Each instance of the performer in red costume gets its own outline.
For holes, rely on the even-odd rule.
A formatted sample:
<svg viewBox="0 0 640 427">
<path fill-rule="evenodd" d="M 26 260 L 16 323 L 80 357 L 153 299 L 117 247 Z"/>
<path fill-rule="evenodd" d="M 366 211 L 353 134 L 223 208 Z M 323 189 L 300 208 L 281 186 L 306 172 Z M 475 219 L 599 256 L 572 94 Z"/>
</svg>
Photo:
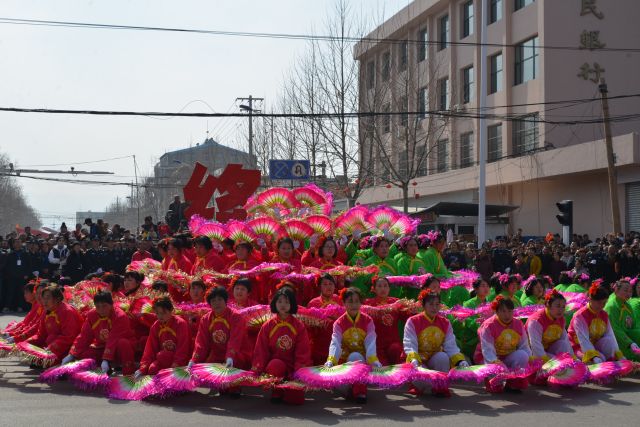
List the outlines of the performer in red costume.
<svg viewBox="0 0 640 427">
<path fill-rule="evenodd" d="M 196 259 L 190 272 L 192 276 L 204 270 L 212 270 L 217 272 L 221 272 L 224 270 L 226 263 L 213 249 L 213 245 L 210 238 L 206 236 L 199 236 L 194 241 L 194 248 L 196 256 Z"/>
<path fill-rule="evenodd" d="M 400 363 L 402 358 L 403 347 L 399 331 L 399 324 L 407 318 L 397 309 L 391 309 L 377 316 L 373 316 L 377 338 L 377 355 L 382 365 L 392 365 Z M 393 297 L 389 297 L 390 289 L 389 281 L 384 277 L 374 277 L 372 280 L 372 291 L 376 296 L 372 298 L 365 300 L 364 305 L 375 307 L 390 305 L 398 301 L 398 298 Z"/>
<path fill-rule="evenodd" d="M 311 352 L 309 339 L 304 324 L 294 317 L 297 312 L 297 306 L 295 295 L 291 290 L 284 288 L 276 292 L 271 302 L 271 311 L 274 315 L 260 329 L 254 352 L 252 370 L 258 373 L 266 373 L 278 378 L 289 379 L 296 370 L 311 365 Z M 304 403 L 304 394 L 303 390 L 282 389 L 275 386 L 271 398 L 272 402 L 283 401 L 287 403 L 299 405 Z"/>
<path fill-rule="evenodd" d="M 29 343 L 49 350 L 57 356 L 55 364 L 60 363 L 61 359 L 69 352 L 74 340 L 80 331 L 82 320 L 78 312 L 64 301 L 64 297 L 62 288 L 56 285 L 50 285 L 43 290 L 42 295 L 43 306 L 46 312 L 40 323 L 37 333 L 26 340 Z"/>
<path fill-rule="evenodd" d="M 565 328 L 565 315 L 566 299 L 556 290 L 554 290 L 545 297 L 545 308 L 538 311 L 529 317 L 526 323 L 526 327 L 532 352 L 533 357 L 546 362 L 559 353 L 568 353 L 573 355 L 573 350 Z"/>
<path fill-rule="evenodd" d="M 112 296 L 109 292 L 98 292 L 93 299 L 95 308 L 88 312 L 80 333 L 75 340 L 68 355 L 63 359 L 62 363 L 68 363 L 75 359 L 84 359 L 89 358 L 101 363 L 101 368 L 104 373 L 108 372 L 115 362 L 121 365 L 123 375 L 132 375 L 135 371 L 134 349 L 136 340 L 127 315 L 119 308 L 114 306 Z"/>
<path fill-rule="evenodd" d="M 154 302 L 153 307 L 158 319 L 151 328 L 139 368 L 135 373 L 135 377 L 148 374 L 155 375 L 162 369 L 186 366 L 189 360 L 191 339 L 188 325 L 185 320 L 173 314 L 173 306 L 171 300 L 167 297 L 161 297 Z"/>
<path fill-rule="evenodd" d="M 341 316 L 334 322 L 331 342 L 329 348 L 328 357 L 325 366 L 329 368 L 339 363 L 365 361 L 374 367 L 378 368 L 382 366 L 377 356 L 376 349 L 376 336 L 375 325 L 371 317 L 360 311 L 362 298 L 359 288 L 350 287 L 342 290 L 340 295 L 347 312 Z M 367 402 L 367 389 L 366 384 L 354 384 L 350 389 L 351 396 L 355 398 L 356 402 L 361 404 Z M 347 389 L 347 398 L 350 396 Z"/>
<path fill-rule="evenodd" d="M 336 285 L 335 280 L 330 274 L 325 274 L 318 278 L 318 286 L 320 289 L 320 296 L 312 299 L 307 305 L 308 308 L 324 308 L 333 305 L 338 306 L 342 306 L 342 302 L 335 292 Z M 332 330 L 331 324 L 330 326 L 319 328 L 313 328 L 309 330 L 309 335 L 311 342 L 313 365 L 321 365 L 327 360 L 327 350 L 331 342 Z"/>
<path fill-rule="evenodd" d="M 521 321 L 513 317 L 514 304 L 512 299 L 499 295 L 490 305 L 496 314 L 488 319 L 480 326 L 478 333 L 480 340 L 474 358 L 476 364 L 489 363 L 501 364 L 510 369 L 524 369 L 528 364 L 531 353 L 525 328 Z M 522 390 L 528 388 L 528 379 L 511 379 L 506 382 L 506 388 L 512 390 Z"/>
</svg>

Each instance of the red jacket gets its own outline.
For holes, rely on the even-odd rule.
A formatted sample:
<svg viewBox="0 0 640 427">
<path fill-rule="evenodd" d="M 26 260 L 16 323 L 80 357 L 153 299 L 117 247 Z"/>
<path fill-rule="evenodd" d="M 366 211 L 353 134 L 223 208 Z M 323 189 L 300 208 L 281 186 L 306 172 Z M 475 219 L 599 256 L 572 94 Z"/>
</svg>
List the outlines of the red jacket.
<svg viewBox="0 0 640 427">
<path fill-rule="evenodd" d="M 110 361 L 114 360 L 117 344 L 120 339 L 135 341 L 135 335 L 131 327 L 129 319 L 125 313 L 118 307 L 114 307 L 110 316 L 104 318 L 100 317 L 95 309 L 88 312 L 80 333 L 75 340 L 70 352 L 75 358 L 79 357 L 90 347 L 98 349 L 104 349 L 102 359 Z"/>
<path fill-rule="evenodd" d="M 281 320 L 277 313 L 261 327 L 254 350 L 252 370 L 262 373 L 271 359 L 278 359 L 286 364 L 289 375 L 296 371 L 297 369 L 311 365 L 311 355 L 310 344 L 306 329 L 303 323 L 291 315 L 285 320 Z"/>
<path fill-rule="evenodd" d="M 239 360 L 250 361 L 252 350 L 247 339 L 247 327 L 245 318 L 241 315 L 233 310 L 227 307 L 219 317 L 212 311 L 203 316 L 200 322 L 196 339 L 193 355 L 191 360 L 195 363 L 224 363 L 227 358 L 232 358 L 237 366 Z"/>
<path fill-rule="evenodd" d="M 186 256 L 182 255 L 183 256 L 176 258 L 178 259 L 173 259 L 169 257 L 164 258 L 162 262 L 162 271 L 181 271 L 188 274 L 192 271 L 192 264 L 190 260 Z"/>
<path fill-rule="evenodd" d="M 178 316 L 172 315 L 170 320 L 164 324 L 159 321 L 155 322 L 150 330 L 140 365 L 140 370 L 145 375 L 150 365 L 154 362 L 158 354 L 162 351 L 173 352 L 173 367 L 186 366 L 189 360 L 191 340 L 189 327 L 186 321 Z"/>
<path fill-rule="evenodd" d="M 62 301 L 55 310 L 48 312 L 42 317 L 37 333 L 26 341 L 32 344 L 48 349 L 59 357 L 63 357 L 68 353 L 70 348 L 80 331 L 82 322 L 80 314 L 72 307 L 66 303 Z"/>
<path fill-rule="evenodd" d="M 45 311 L 43 307 L 38 303 L 34 302 L 29 312 L 21 322 L 8 332 L 14 339 L 15 342 L 20 342 L 25 340 L 34 335 L 37 331 Z"/>
<path fill-rule="evenodd" d="M 190 272 L 191 275 L 195 275 L 197 273 L 203 270 L 213 270 L 217 272 L 223 271 L 225 267 L 225 261 L 218 255 L 212 250 L 204 257 L 196 257 L 195 261 Z"/>
</svg>

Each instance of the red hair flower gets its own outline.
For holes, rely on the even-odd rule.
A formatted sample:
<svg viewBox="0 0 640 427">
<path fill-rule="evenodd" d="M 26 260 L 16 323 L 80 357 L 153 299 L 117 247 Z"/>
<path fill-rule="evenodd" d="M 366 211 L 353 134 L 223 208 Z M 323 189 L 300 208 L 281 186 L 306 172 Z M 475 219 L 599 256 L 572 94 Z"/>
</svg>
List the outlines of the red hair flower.
<svg viewBox="0 0 640 427">
<path fill-rule="evenodd" d="M 493 311 L 497 311 L 497 309 L 501 301 L 505 300 L 504 296 L 500 295 L 498 295 L 491 304 L 491 308 Z"/>
<path fill-rule="evenodd" d="M 547 302 L 559 296 L 563 296 L 555 289 L 551 290 L 553 291 L 547 293 L 545 296 L 545 301 Z"/>
<path fill-rule="evenodd" d="M 600 282 L 596 281 L 592 283 L 592 284 L 590 287 L 588 292 L 590 296 L 594 296 L 597 294 L 599 287 Z"/>
</svg>

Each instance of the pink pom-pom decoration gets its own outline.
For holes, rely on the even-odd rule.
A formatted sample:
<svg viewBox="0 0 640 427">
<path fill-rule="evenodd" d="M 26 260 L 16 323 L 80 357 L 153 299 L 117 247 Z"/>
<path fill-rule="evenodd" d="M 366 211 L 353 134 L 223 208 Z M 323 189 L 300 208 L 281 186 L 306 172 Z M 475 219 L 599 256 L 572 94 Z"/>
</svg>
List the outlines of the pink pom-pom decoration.
<svg viewBox="0 0 640 427">
<path fill-rule="evenodd" d="M 352 362 L 339 365 L 329 368 L 322 366 L 308 367 L 297 370 L 294 375 L 294 378 L 308 385 L 309 387 L 321 389 L 334 389 L 341 386 L 365 382 L 370 369 L 368 365 L 361 362 Z"/>
<path fill-rule="evenodd" d="M 411 381 L 420 381 L 425 382 L 431 385 L 432 389 L 437 390 L 444 390 L 449 388 L 449 379 L 447 373 L 441 372 L 419 366 L 414 368 L 411 376 Z"/>
<path fill-rule="evenodd" d="M 25 342 L 21 342 L 15 345 L 15 351 L 31 363 L 34 363 L 38 365 L 43 367 L 47 367 L 51 366 L 56 362 L 57 356 L 48 349 L 44 349 L 29 343 Z"/>
<path fill-rule="evenodd" d="M 163 369 L 155 375 L 154 379 L 157 391 L 160 396 L 165 397 L 177 393 L 189 392 L 195 390 L 196 385 L 189 370 L 185 367 L 177 367 L 175 368 Z"/>
<path fill-rule="evenodd" d="M 52 367 L 44 371 L 39 377 L 39 382 L 52 383 L 63 377 L 79 371 L 87 371 L 95 368 L 96 364 L 95 360 L 91 359 L 83 359 L 79 360 L 76 360 L 60 366 Z"/>
<path fill-rule="evenodd" d="M 480 383 L 487 378 L 503 373 L 505 369 L 501 365 L 493 364 L 488 364 L 484 365 L 473 365 L 465 368 L 463 367 L 454 368 L 449 371 L 448 377 L 450 381 L 461 382 L 473 382 Z"/>
<path fill-rule="evenodd" d="M 191 374 L 193 375 L 194 381 L 198 386 L 216 389 L 226 389 L 254 379 L 256 375 L 251 371 L 247 371 L 235 368 L 228 368 L 221 364 L 207 363 L 196 364 L 191 367 Z"/>
<path fill-rule="evenodd" d="M 76 388 L 85 391 L 89 391 L 99 389 L 103 389 L 108 386 L 111 379 L 107 373 L 103 373 L 101 369 L 95 370 L 78 371 L 71 374 L 70 377 L 71 381 Z"/>
<path fill-rule="evenodd" d="M 111 378 L 108 387 L 107 394 L 109 398 L 120 400 L 140 401 L 152 396 L 158 394 L 159 390 L 153 376 L 147 375 L 138 378 L 137 380 L 129 376 Z"/>
<path fill-rule="evenodd" d="M 395 388 L 401 386 L 410 380 L 413 370 L 412 364 L 404 363 L 406 364 L 401 364 L 388 366 L 384 366 L 380 368 L 372 368 L 367 375 L 365 383 L 370 385 L 382 388 Z"/>
<path fill-rule="evenodd" d="M 590 375 L 588 367 L 583 363 L 576 360 L 569 366 L 549 376 L 547 379 L 548 384 L 555 387 L 576 387 L 589 379 Z"/>
</svg>

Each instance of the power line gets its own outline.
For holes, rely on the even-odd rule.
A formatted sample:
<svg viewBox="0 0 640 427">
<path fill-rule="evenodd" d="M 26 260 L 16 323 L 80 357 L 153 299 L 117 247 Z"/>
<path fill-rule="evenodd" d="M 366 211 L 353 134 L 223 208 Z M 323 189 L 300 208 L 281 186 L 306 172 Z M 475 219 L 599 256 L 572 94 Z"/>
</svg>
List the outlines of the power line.
<svg viewBox="0 0 640 427">
<path fill-rule="evenodd" d="M 370 117 L 414 116 L 419 117 L 431 116 L 449 118 L 456 118 L 479 119 L 484 118 L 508 121 L 518 121 L 523 119 L 532 123 L 543 123 L 561 125 L 592 124 L 602 123 L 603 119 L 599 116 L 591 119 L 575 120 L 552 120 L 530 117 L 524 118 L 522 114 L 515 115 L 481 114 L 474 114 L 463 111 L 441 110 L 434 110 L 430 111 L 394 111 L 377 112 L 323 113 L 255 113 L 254 117 L 295 118 L 311 118 L 322 119 L 343 118 L 347 119 Z M 0 107 L 0 111 L 10 112 L 27 113 L 63 114 L 84 115 L 129 116 L 191 117 L 244 117 L 243 113 L 188 113 L 119 111 L 97 110 L 81 110 L 59 109 Z M 634 113 L 615 116 L 610 117 L 610 122 L 617 122 L 634 121 L 640 119 L 640 113 Z M 640 95 L 623 95 L 617 98 L 640 97 Z M 531 111 L 528 115 L 536 113 Z"/>
<path fill-rule="evenodd" d="M 56 164 L 49 164 L 29 165 L 20 165 L 23 167 L 53 167 L 73 165 L 79 165 L 99 163 L 111 161 L 131 158 L 131 154 L 127 156 L 117 157 L 105 159 L 91 161 L 77 162 L 64 163 Z"/>
<path fill-rule="evenodd" d="M 6 24 L 40 26 L 72 28 L 82 28 L 116 30 L 151 31 L 182 33 L 191 33 L 208 35 L 242 37 L 297 40 L 314 41 L 344 41 L 356 43 L 378 43 L 395 44 L 404 43 L 434 45 L 440 46 L 445 44 L 439 40 L 420 40 L 405 38 L 401 39 L 387 38 L 364 37 L 320 35 L 283 33 L 249 32 L 216 30 L 191 29 L 170 27 L 138 26 L 111 24 L 104 24 L 81 22 L 42 20 L 15 18 L 0 18 L 0 24 Z M 446 45 L 465 46 L 486 46 L 491 47 L 514 48 L 516 44 L 483 43 L 452 41 L 447 41 Z M 633 52 L 640 52 L 640 48 L 630 48 L 605 47 L 593 49 L 595 51 L 618 52 L 628 53 Z M 557 46 L 547 45 L 535 47 L 538 49 L 574 51 L 583 51 L 579 46 Z"/>
</svg>

